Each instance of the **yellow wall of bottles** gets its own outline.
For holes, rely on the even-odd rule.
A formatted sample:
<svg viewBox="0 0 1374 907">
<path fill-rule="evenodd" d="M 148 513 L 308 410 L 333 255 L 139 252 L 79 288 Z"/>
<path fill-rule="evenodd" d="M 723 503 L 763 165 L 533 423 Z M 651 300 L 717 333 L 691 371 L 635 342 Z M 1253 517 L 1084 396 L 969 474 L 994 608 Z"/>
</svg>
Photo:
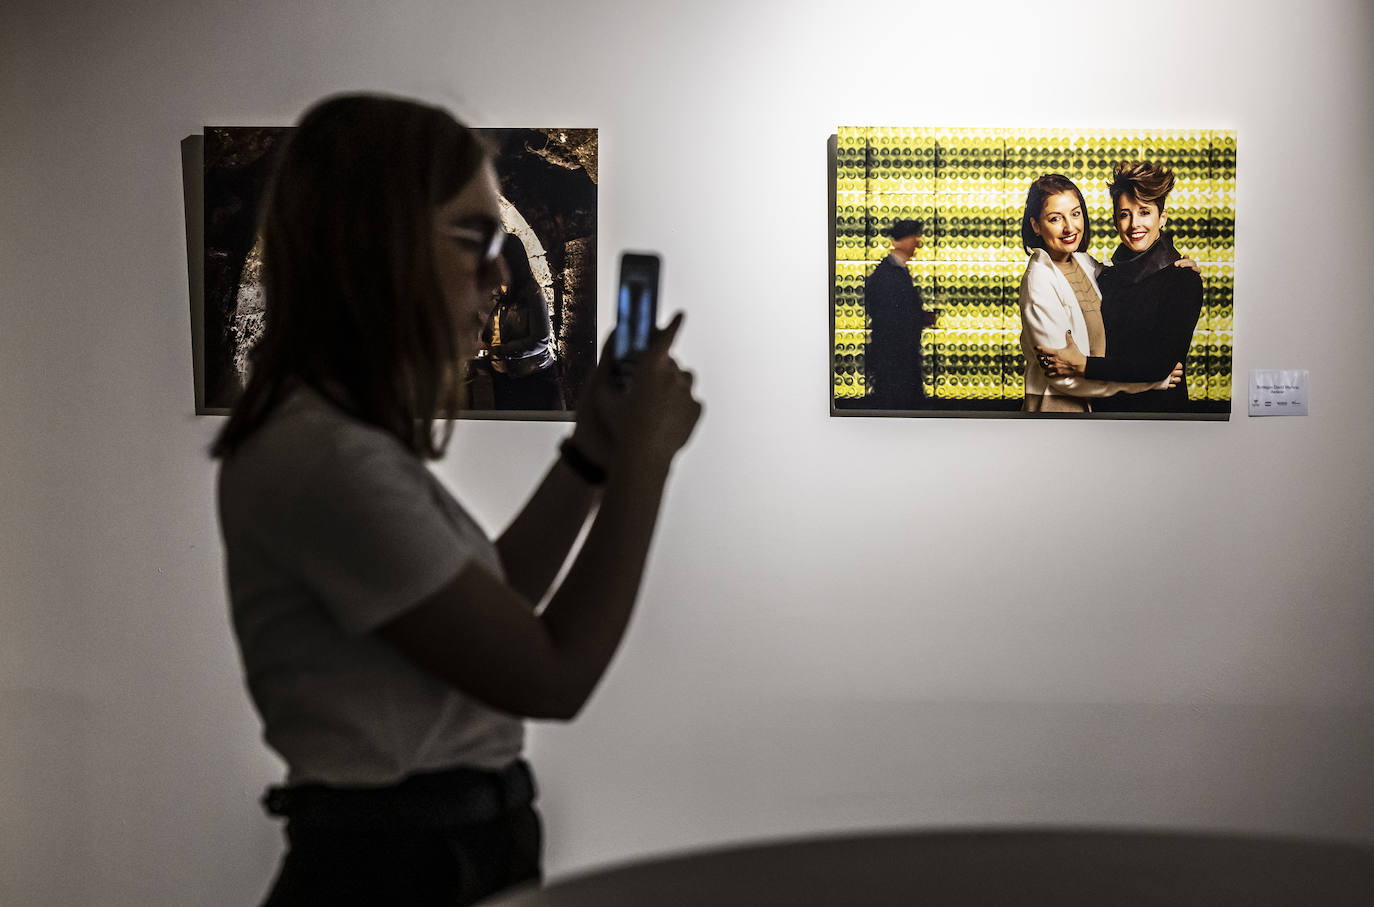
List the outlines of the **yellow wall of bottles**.
<svg viewBox="0 0 1374 907">
<path fill-rule="evenodd" d="M 1117 245 L 1107 188 L 1113 163 L 1120 160 L 1151 160 L 1174 169 L 1177 183 L 1167 202 L 1168 225 L 1180 253 L 1198 260 L 1204 280 L 1204 304 L 1187 361 L 1190 400 L 1228 401 L 1231 396 L 1236 135 L 1232 131 L 1058 130 L 1049 129 L 841 127 L 837 136 L 836 167 L 833 392 L 836 399 L 865 396 L 863 356 L 868 331 L 863 302 L 863 280 L 888 250 L 887 229 L 896 218 L 920 218 L 926 226 L 925 245 L 908 265 L 928 307 L 938 312 L 936 324 L 922 336 L 926 395 L 941 400 L 1019 400 L 1024 395 L 1018 290 L 1027 257 L 1020 240 L 1020 221 L 1029 184 L 1043 173 L 1059 172 L 1073 179 L 1084 193 L 1093 230 L 1090 253 L 1105 262 Z"/>
</svg>

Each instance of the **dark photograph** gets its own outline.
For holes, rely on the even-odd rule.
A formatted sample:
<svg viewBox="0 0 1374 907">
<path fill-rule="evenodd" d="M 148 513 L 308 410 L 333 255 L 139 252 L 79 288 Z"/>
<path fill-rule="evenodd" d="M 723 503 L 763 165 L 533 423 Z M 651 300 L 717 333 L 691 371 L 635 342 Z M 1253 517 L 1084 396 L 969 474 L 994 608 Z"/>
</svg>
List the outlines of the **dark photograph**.
<svg viewBox="0 0 1374 907">
<path fill-rule="evenodd" d="M 596 260 L 598 132 L 594 129 L 475 129 L 490 150 L 498 176 L 504 238 L 501 252 L 508 278 L 494 294 L 491 317 L 482 333 L 481 351 L 466 366 L 468 401 L 462 417 L 571 420 L 578 395 L 596 360 Z M 290 127 L 206 127 L 203 156 L 204 218 L 203 349 L 197 386 L 203 388 L 198 413 L 226 413 L 242 389 L 265 318 L 257 221 L 277 150 L 290 134 Z"/>
</svg>

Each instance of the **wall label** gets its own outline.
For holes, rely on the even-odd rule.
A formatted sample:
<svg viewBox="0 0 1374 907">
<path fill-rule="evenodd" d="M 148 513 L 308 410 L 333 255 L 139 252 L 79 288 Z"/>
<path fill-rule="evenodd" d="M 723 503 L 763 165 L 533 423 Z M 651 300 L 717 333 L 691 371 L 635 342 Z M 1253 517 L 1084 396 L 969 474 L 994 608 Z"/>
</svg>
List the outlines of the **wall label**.
<svg viewBox="0 0 1374 907">
<path fill-rule="evenodd" d="M 1250 371 L 1249 394 L 1249 416 L 1308 416 L 1308 396 L 1309 370 L 1282 370 L 1260 369 Z"/>
</svg>

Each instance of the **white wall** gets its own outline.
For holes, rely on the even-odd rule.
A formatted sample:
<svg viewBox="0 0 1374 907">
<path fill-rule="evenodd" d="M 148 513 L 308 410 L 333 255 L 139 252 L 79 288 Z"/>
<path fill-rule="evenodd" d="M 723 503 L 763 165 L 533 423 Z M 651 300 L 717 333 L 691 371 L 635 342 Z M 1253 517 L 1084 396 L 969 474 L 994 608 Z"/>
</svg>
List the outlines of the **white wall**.
<svg viewBox="0 0 1374 907">
<path fill-rule="evenodd" d="M 1315 0 L 1304 15 L 1279 0 L 1080 5 L 908 3 L 856 19 L 852 3 L 754 2 L 59 3 L 23 0 L 0 12 L 0 852 L 0 903 L 246 904 L 263 891 L 281 843 L 254 800 L 279 767 L 259 741 L 228 631 L 206 446 L 219 422 L 193 413 L 179 140 L 209 124 L 288 124 L 313 99 L 343 88 L 381 89 L 439 100 L 478 125 L 589 125 L 601 128 L 601 271 L 605 288 L 620 246 L 655 246 L 666 254 L 666 300 L 690 313 L 679 351 L 697 371 L 708 414 L 674 479 L 639 615 L 599 694 L 577 725 L 534 730 L 554 875 L 641 854 L 729 840 L 879 826 L 1028 823 L 1149 824 L 1374 839 L 1374 522 L 1374 430 L 1367 366 L 1374 325 L 1371 8 L 1358 0 Z M 841 124 L 1232 127 L 1239 131 L 1236 387 L 1254 367 L 1311 368 L 1312 416 L 1215 424 L 833 419 L 828 417 L 826 138 Z M 463 423 L 444 472 L 487 525 L 498 528 L 554 450 L 559 424 Z"/>
</svg>

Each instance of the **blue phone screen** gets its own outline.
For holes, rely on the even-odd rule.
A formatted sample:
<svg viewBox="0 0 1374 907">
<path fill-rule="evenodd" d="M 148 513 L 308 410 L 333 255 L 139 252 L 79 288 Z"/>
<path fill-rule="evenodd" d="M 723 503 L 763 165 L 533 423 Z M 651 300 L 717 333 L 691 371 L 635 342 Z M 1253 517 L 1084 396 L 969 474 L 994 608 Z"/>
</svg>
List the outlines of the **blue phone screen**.
<svg viewBox="0 0 1374 907">
<path fill-rule="evenodd" d="M 627 284 L 621 284 L 617 306 L 617 319 L 613 353 L 614 359 L 621 360 L 626 358 L 631 351 L 632 345 L 630 326 L 632 322 L 632 287 Z"/>
<path fill-rule="evenodd" d="M 648 285 L 635 281 L 627 281 L 621 285 L 617 305 L 617 321 L 614 345 L 614 355 L 616 359 L 624 359 L 647 349 L 654 325 L 653 289 Z"/>
</svg>

